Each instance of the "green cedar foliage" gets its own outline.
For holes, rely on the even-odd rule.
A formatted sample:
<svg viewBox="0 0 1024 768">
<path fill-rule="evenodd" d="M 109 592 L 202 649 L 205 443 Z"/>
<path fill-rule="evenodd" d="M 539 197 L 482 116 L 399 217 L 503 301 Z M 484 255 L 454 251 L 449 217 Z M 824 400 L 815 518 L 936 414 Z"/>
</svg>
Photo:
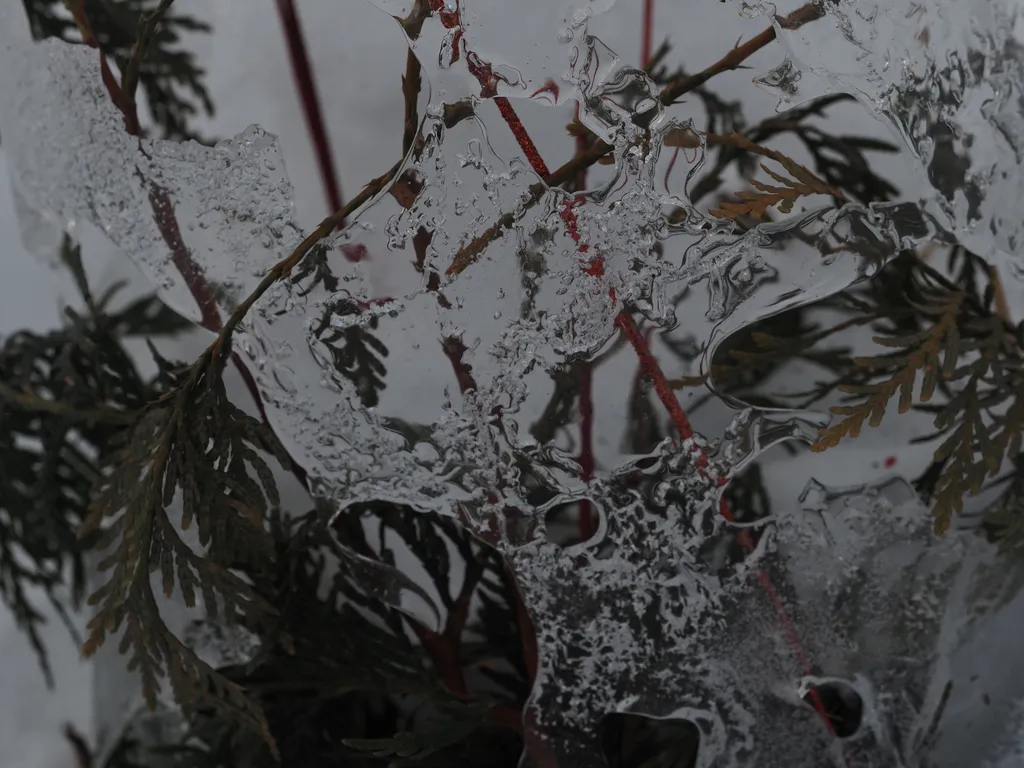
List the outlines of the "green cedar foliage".
<svg viewBox="0 0 1024 768">
<path fill-rule="evenodd" d="M 517 636 L 510 584 L 497 554 L 474 543 L 456 523 L 391 505 L 377 504 L 348 512 L 332 526 L 322 509 L 291 517 L 273 512 L 268 525 L 276 549 L 270 569 L 239 562 L 234 564 L 266 602 L 276 607 L 275 620 L 260 634 L 263 642 L 251 660 L 220 669 L 219 673 L 259 701 L 282 764 L 317 767 L 409 765 L 515 766 L 522 747 L 516 732 L 490 723 L 489 712 L 500 704 L 518 713 L 526 694 L 518 643 L 508 643 L 507 635 Z M 342 545 L 387 561 L 393 556 L 389 546 L 372 547 L 370 538 L 400 540 L 413 551 L 437 585 L 444 605 L 454 608 L 459 597 L 451 595 L 447 577 L 449 546 L 479 565 L 475 588 L 486 606 L 468 632 L 483 639 L 478 650 L 466 643 L 462 663 L 505 672 L 502 676 L 482 677 L 470 686 L 470 695 L 456 695 L 445 689 L 424 645 L 413 641 L 406 630 L 413 622 L 375 599 L 368 597 L 340 563 L 344 560 Z M 193 714 L 188 744 L 163 752 L 182 768 L 271 767 L 279 764 L 267 742 L 252 738 L 244 723 L 219 713 L 211 701 Z M 149 752 L 140 746 L 123 745 L 106 766 L 116 768 L 146 763 Z"/>
<path fill-rule="evenodd" d="M 931 266 L 916 253 L 903 253 L 871 280 L 815 306 L 779 315 L 742 332 L 721 350 L 712 372 L 725 388 L 737 394 L 761 390 L 754 382 L 793 359 L 815 363 L 823 373 L 822 378 L 806 391 L 784 395 L 759 392 L 762 402 L 806 408 L 841 393 L 841 402 L 830 406 L 835 418 L 821 432 L 811 450 L 822 451 L 861 434 L 863 428 L 878 426 L 894 409 L 902 414 L 914 408 L 934 414 L 935 433 L 924 439 L 941 438 L 934 452 L 934 466 L 918 484 L 926 497 L 933 499 L 936 530 L 944 531 L 961 512 L 966 494 L 978 494 L 1003 466 L 1019 454 L 1024 423 L 1023 327 L 1010 324 L 995 308 L 996 283 L 983 260 L 957 247 L 949 254 L 950 268 L 944 271 Z M 858 356 L 835 344 L 836 335 L 856 326 L 871 327 L 878 353 Z M 823 327 L 809 319 L 821 307 L 840 318 Z"/>
<path fill-rule="evenodd" d="M 0 524 L 0 596 L 34 646 L 48 675 L 49 669 L 38 631 L 42 617 L 31 596 L 33 589 L 43 591 L 61 616 L 79 607 L 86 587 L 83 547 L 91 542 L 80 542 L 76 531 L 87 515 L 94 481 L 101 476 L 103 457 L 123 431 L 133 411 L 155 395 L 159 382 L 145 381 L 122 346 L 123 338 L 140 334 L 150 337 L 177 331 L 187 324 L 150 296 L 113 310 L 117 287 L 95 300 L 83 284 L 78 248 L 65 239 L 62 256 L 83 287 L 89 310 L 83 313 L 66 310 L 64 327 L 47 333 L 20 331 L 3 340 L 0 350 Z"/>
<path fill-rule="evenodd" d="M 177 331 L 182 322 L 149 299 L 113 312 L 110 294 L 93 299 L 73 246 L 66 242 L 65 254 L 88 310 L 68 313 L 65 328 L 47 334 L 15 333 L 0 348 L 0 592 L 45 662 L 34 595 L 40 591 L 64 610 L 77 608 L 85 588 L 84 547 L 101 549 L 106 582 L 90 599 L 97 608 L 85 648 L 90 653 L 116 632 L 151 704 L 166 682 L 190 722 L 189 742 L 150 750 L 126 740 L 113 751 L 108 768 L 151 765 L 158 756 L 181 768 L 300 766 L 513 766 L 522 747 L 516 726 L 530 686 L 522 606 L 503 560 L 454 522 L 386 503 L 364 504 L 332 519 L 331 510 L 281 510 L 268 458 L 290 464 L 272 431 L 228 401 L 222 380 L 233 329 L 252 301 L 244 301 L 216 342 L 192 365 L 173 365 L 155 355 L 160 374 L 144 381 L 122 344 L 125 335 Z M 1021 331 L 994 311 L 995 284 L 978 258 L 954 248 L 948 270 L 934 269 L 915 254 L 901 254 L 872 278 L 818 304 L 774 316 L 738 333 L 722 347 L 711 369 L 718 387 L 751 403 L 804 407 L 828 402 L 837 416 L 813 448 L 822 451 L 893 415 L 890 407 L 931 409 L 941 443 L 920 488 L 935 499 L 937 526 L 942 528 L 1004 463 L 1019 456 L 1022 425 Z M 770 159 L 790 175 L 761 166 L 780 187 L 757 181 L 731 193 L 735 224 L 808 193 L 866 202 L 891 199 L 897 190 L 871 169 L 871 155 L 895 149 L 883 141 L 828 134 L 814 123 L 846 97 L 828 96 L 749 127 L 740 107 L 703 85 L 692 91 L 706 108 L 710 157 L 690 191 L 694 201 L 720 190 L 724 170 L 734 166 L 748 179 L 757 171 L 757 156 Z M 167 137 L 185 138 L 197 109 L 213 110 L 192 55 L 175 49 L 182 33 L 206 29 L 186 17 L 167 15 L 154 29 L 147 56 L 135 62 L 156 122 Z M 364 305 L 346 297 L 327 302 L 317 333 L 338 374 L 352 381 L 364 406 L 375 406 L 385 381 L 387 348 L 376 336 L 377 320 Z M 398 545 L 417 557 L 439 596 L 445 627 L 437 633 L 375 598 L 345 565 L 352 553 L 393 566 Z M 192 606 L 200 595 L 210 624 L 240 625 L 259 641 L 251 659 L 215 669 L 163 625 L 152 577 Z M 613 766 L 688 764 L 694 757 L 694 735 L 683 726 L 659 728 L 637 720 L 610 723 L 607 752 Z M 104 50 L 119 63 L 128 60 L 142 16 L 159 5 L 153 0 L 83 0 Z M 599 359 L 553 371 L 555 392 L 533 434 L 545 443 L 580 415 L 579 382 L 624 342 L 620 339 Z M 656 408 L 638 374 L 631 388 L 625 444 L 640 454 L 662 439 Z M 323 247 L 296 251 L 292 280 L 305 293 L 318 284 L 336 297 L 339 286 Z M 738 519 L 749 522 L 769 514 L 768 498 L 755 465 L 727 489 Z M 1024 540 L 1020 518 L 1019 472 L 1015 474 L 987 524 L 1011 546 Z M 77 34 L 56 0 L 25 0 L 35 35 L 75 40 Z M 778 394 L 764 383 L 795 360 L 816 365 L 821 378 L 804 392 Z M 856 357 L 845 345 L 844 331 L 871 328 L 877 354 Z M 797 137 L 811 158 L 805 167 L 768 146 L 780 136 Z M 666 86 L 683 75 L 668 69 L 666 45 L 649 68 L 655 83 Z M 261 289 L 290 270 L 278 264 Z M 523 269 L 540 273 L 545 267 L 523 262 Z"/>
<path fill-rule="evenodd" d="M 209 26 L 191 17 L 171 12 L 163 15 L 140 66 L 138 82 L 144 93 L 159 134 L 168 139 L 201 139 L 190 126 L 190 121 L 200 114 L 213 115 L 214 107 L 204 82 L 205 72 L 197 62 L 193 53 L 181 47 L 182 38 L 190 34 L 210 32 Z M 84 0 L 84 5 L 102 50 L 124 69 L 136 41 L 143 18 L 157 9 L 161 0 Z M 71 42 L 79 42 L 81 38 L 74 23 L 63 6 L 63 0 L 23 0 L 33 35 L 37 40 L 54 37 Z"/>
</svg>

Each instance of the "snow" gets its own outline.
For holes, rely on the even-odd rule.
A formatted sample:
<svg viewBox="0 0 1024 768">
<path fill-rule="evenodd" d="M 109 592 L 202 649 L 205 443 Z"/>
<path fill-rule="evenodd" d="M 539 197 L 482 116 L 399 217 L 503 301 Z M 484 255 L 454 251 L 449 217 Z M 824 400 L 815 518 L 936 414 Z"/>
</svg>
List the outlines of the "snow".
<svg viewBox="0 0 1024 768">
<path fill-rule="evenodd" d="M 505 321 L 494 315 L 515 316 L 518 296 L 510 290 L 507 304 L 474 286 L 519 280 L 514 269 L 489 262 L 474 283 L 451 288 L 461 305 L 436 325 L 422 293 L 410 281 L 407 253 L 397 243 L 402 233 L 386 231 L 396 207 L 386 200 L 360 218 L 367 227 L 356 234 L 374 247 L 365 273 L 352 285 L 367 296 L 403 296 L 401 319 L 388 330 L 393 336 L 409 335 L 408 347 L 393 349 L 389 364 L 418 372 L 413 382 L 387 390 L 380 410 L 395 418 L 423 417 L 417 402 L 437 402 L 457 391 L 450 369 L 437 348 L 436 337 L 441 329 L 470 329 L 481 347 L 476 372 L 493 378 L 494 391 L 511 391 L 517 377 L 523 377 L 536 344 L 551 343 L 552 338 L 530 337 L 521 327 L 513 337 L 501 336 Z M 280 154 L 294 189 L 294 211 L 286 213 L 306 232 L 325 214 L 322 191 L 271 0 L 220 0 L 214 3 L 181 0 L 181 9 L 209 19 L 217 32 L 213 38 L 195 40 L 211 74 L 210 87 L 219 110 L 216 118 L 203 125 L 203 133 L 231 137 L 255 123 L 279 138 L 270 151 Z M 394 161 L 400 149 L 402 104 L 399 84 L 404 65 L 405 42 L 395 21 L 367 4 L 347 4 L 341 11 L 335 2 L 307 0 L 300 5 L 345 191 L 350 197 L 364 181 L 377 175 Z M 75 651 L 56 624 L 52 633 L 58 692 L 46 694 L 26 646 L 13 628 L 0 629 L 0 651 L 10 649 L 0 664 L 1 691 L 24 689 L 9 706 L 20 714 L 0 736 L 0 764 L 44 768 L 68 764 L 67 749 L 59 732 L 60 723 L 68 719 L 84 730 L 91 730 L 92 704 L 88 668 L 77 663 Z M 947 658 L 956 682 L 951 707 L 958 715 L 943 736 L 944 765 L 960 766 L 952 756 L 968 759 L 968 736 L 983 727 L 993 740 L 1003 727 L 1001 718 L 976 718 L 974 695 L 960 692 L 985 687 L 1005 716 L 1021 691 L 1015 676 L 1002 674 L 1003 665 L 981 664 L 1008 637 L 1020 636 L 1013 616 L 1021 614 L 1019 597 L 991 619 L 994 630 L 976 633 L 958 654 Z M 887 448 L 888 441 L 905 435 L 906 426 L 887 425 L 828 455 L 805 457 L 798 471 L 781 462 L 769 465 L 769 480 L 779 498 L 795 500 L 811 477 L 831 487 L 845 487 L 903 473 L 912 478 L 927 461 L 927 454 L 901 441 L 897 450 Z M 483 194 L 462 203 L 489 209 L 481 223 L 490 221 L 493 211 L 508 209 L 515 173 L 532 182 L 527 168 L 514 165 L 520 152 L 496 115 L 481 110 L 480 122 L 458 126 L 437 152 L 447 160 L 448 170 L 432 170 L 441 181 L 458 177 L 479 193 L 492 183 L 493 197 Z M 765 19 L 739 20 L 734 7 L 708 3 L 683 6 L 661 2 L 658 9 L 658 34 L 678 36 L 686 42 L 685 61 L 691 70 L 715 59 L 734 42 L 737 34 L 761 30 Z M 0 331 L 26 325 L 45 326 L 57 319 L 55 295 L 70 296 L 68 284 L 22 252 L 11 256 L 0 302 Z M 437 479 L 416 462 L 388 464 L 394 454 L 377 423 L 368 428 L 351 414 L 349 421 L 335 423 L 336 434 L 370 434 L 359 446 L 369 484 L 379 489 L 385 478 L 396 497 L 409 498 Z M 272 314 L 265 314 L 243 334 L 243 348 L 255 363 L 270 357 L 274 365 L 309 375 L 297 319 L 289 326 Z M 616 434 L 624 416 L 616 406 L 635 370 L 635 361 L 626 353 L 595 386 L 595 402 L 610 404 L 598 424 L 596 450 L 599 465 L 614 466 L 623 459 Z M 438 437 L 449 450 L 463 449 L 462 462 L 478 465 L 482 478 L 495 471 L 481 443 L 467 446 L 467 434 L 478 429 L 490 403 L 466 400 L 457 410 L 429 414 L 441 422 Z M 562 127 L 571 115 L 566 108 L 542 107 L 517 98 L 516 106 L 546 158 L 566 158 L 571 148 Z M 624 61 L 636 60 L 640 36 L 623 32 L 637 28 L 638 7 L 622 0 L 609 11 L 595 16 L 588 30 L 613 46 Z M 714 82 L 728 98 L 742 96 L 752 115 L 772 110 L 776 96 L 750 86 L 751 76 L 777 65 L 785 55 L 777 46 L 752 59 L 753 72 L 728 73 Z M 796 261 L 791 285 L 816 293 L 834 289 L 857 276 L 853 266 L 837 267 L 815 279 L 807 261 Z M 324 475 L 330 475 L 330 463 L 303 434 L 286 408 L 297 399 L 290 393 L 272 406 L 301 455 L 322 460 Z M 609 332 L 605 323 L 581 327 L 570 324 L 582 312 L 566 312 L 559 338 L 586 350 Z M 177 177 L 159 163 L 204 165 L 218 154 L 189 147 L 174 157 L 165 145 L 150 170 L 172 184 Z M 496 62 L 517 63 L 514 55 L 524 33 L 474 38 Z M 254 280 L 256 272 L 289 237 L 274 233 L 274 247 L 259 255 L 238 244 L 240 258 L 246 259 L 239 292 Z M 587 316 L 611 318 L 612 306 L 600 306 L 605 299 L 592 282 L 573 289 L 589 308 Z M 549 59 L 563 49 L 553 42 L 524 65 L 523 80 L 535 85 Z M 142 202 L 130 179 L 123 179 L 123 198 L 137 202 L 136 214 L 108 222 L 115 236 L 119 225 L 137 228 Z M 324 416 L 334 394 L 324 389 L 317 394 L 305 391 L 304 418 Z M 596 243 L 613 223 L 596 206 L 581 217 Z M 695 419 L 695 427 L 704 434 L 720 435 L 730 414 L 719 411 Z M 506 379 L 485 356 L 493 344 L 508 351 L 505 361 L 522 367 Z M 0 232 L 17 232 L 7 188 L 0 188 Z M 466 88 L 465 76 L 431 67 L 432 76 L 457 92 Z M 278 177 L 275 188 L 252 195 L 275 205 L 292 194 Z M 108 279 L 131 272 L 116 254 L 96 271 Z M 771 303 L 755 291 L 736 321 L 747 319 Z M 702 315 L 706 305 L 684 318 L 684 326 L 700 333 L 711 327 Z M 531 401 L 522 405 L 527 413 L 548 397 L 543 385 L 533 382 L 529 389 Z M 912 190 L 917 182 L 912 165 L 894 166 L 894 176 Z M 634 216 L 643 218 L 649 198 L 620 198 Z M 140 237 L 131 229 L 121 244 L 157 244 L 152 232 Z M 844 122 L 844 132 L 873 129 L 866 113 L 856 126 Z M 204 264 L 215 268 L 221 241 L 210 247 Z M 23 179 L 34 176 L 29 157 L 18 157 Z M 208 173 L 203 167 L 203 185 L 234 185 Z M 82 235 L 100 243 L 102 235 L 80 222 Z M 816 86 L 809 75 L 800 80 L 801 96 Z M 82 201 L 70 199 L 62 214 L 78 218 L 72 209 Z M 475 229 L 452 215 L 459 232 Z M 444 211 L 454 210 L 455 201 L 438 199 Z M 622 277 L 622 292 L 640 289 Z M 222 264 L 228 277 L 238 274 L 234 264 Z M 539 300 L 561 305 L 554 295 L 541 295 Z M 12 250 L 20 250 L 16 236 L 7 238 Z M 895 457 L 895 468 L 885 467 L 884 457 Z M 563 356 L 567 349 L 551 347 L 550 354 Z M 268 376 L 261 376 L 261 385 L 272 392 Z M 261 241 L 260 233 L 251 233 L 248 243 Z M 40 285 L 30 296 L 23 285 Z M 159 259 L 155 255 L 147 262 L 156 270 Z M 135 151 L 121 143 L 116 151 Z M 378 3 L 393 11 L 395 2 Z M 651 306 L 653 316 L 665 307 Z M 971 683 L 968 671 L 982 681 Z M 70 56 L 91 57 L 81 50 Z M 179 289 L 175 300 L 187 301 Z M 295 298 L 278 295 L 273 302 Z M 609 244 L 622 243 L 611 235 Z M 697 27 L 701 35 L 686 33 Z M 195 189 L 194 173 L 188 183 Z"/>
</svg>

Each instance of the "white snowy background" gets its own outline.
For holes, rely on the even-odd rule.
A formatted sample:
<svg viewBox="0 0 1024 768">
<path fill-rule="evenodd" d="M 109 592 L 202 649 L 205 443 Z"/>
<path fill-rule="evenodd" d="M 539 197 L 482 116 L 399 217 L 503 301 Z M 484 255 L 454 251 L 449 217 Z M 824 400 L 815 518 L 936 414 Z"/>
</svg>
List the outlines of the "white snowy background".
<svg viewBox="0 0 1024 768">
<path fill-rule="evenodd" d="M 344 195 L 350 195 L 394 162 L 401 148 L 402 106 L 400 83 L 406 47 L 397 23 L 364 0 L 299 0 L 299 8 Z M 186 40 L 209 72 L 208 84 L 218 111 L 213 119 L 200 123 L 202 134 L 226 138 L 255 122 L 280 137 L 288 173 L 295 187 L 296 220 L 308 230 L 328 211 L 273 0 L 177 0 L 178 10 L 209 21 L 215 32 Z M 31 649 L 8 615 L 0 611 L 0 768 L 71 768 L 75 761 L 60 731 L 66 721 L 90 737 L 94 726 L 92 667 L 79 661 L 78 650 L 54 617 L 46 638 L 58 687 L 48 691 Z M 45 329 L 59 322 L 61 296 L 72 295 L 68 280 L 26 252 L 19 237 L 3 152 L 0 147 L 0 229 L 4 249 L 0 299 L 0 335 L 21 328 Z M 769 484 L 784 498 L 794 498 L 810 476 L 830 485 L 849 486 L 900 473 L 912 478 L 928 463 L 928 452 L 906 446 L 907 422 L 889 422 L 825 456 L 804 456 L 798 470 L 768 471 Z M 740 36 L 749 37 L 765 27 L 766 19 L 739 17 L 736 5 L 703 0 L 662 0 L 656 7 L 655 42 L 671 36 L 677 43 L 673 56 L 693 72 L 718 59 Z M 988 693 L 1005 701 L 1024 695 L 1024 653 L 1019 651 L 1024 600 L 1019 600 L 1004 613 L 1006 627 L 995 627 L 980 645 L 962 654 L 955 676 L 991 673 L 1003 686 Z M 713 84 L 727 98 L 743 98 L 751 121 L 771 113 L 777 99 L 752 85 L 751 78 L 782 62 L 784 51 L 774 44 L 748 61 L 752 69 L 718 75 Z M 641 0 L 618 0 L 612 10 L 595 18 L 590 29 L 629 62 L 639 59 Z M 546 157 L 567 159 L 573 147 L 563 128 L 567 114 L 543 115 L 532 109 L 523 114 Z M 124 255 L 86 254 L 99 282 L 134 274 Z M 889 136 L 866 112 L 855 109 L 842 111 L 842 132 Z M 946 721 L 970 730 L 978 702 L 954 700 Z M 379 295 L 388 295 L 388 254 L 382 254 L 368 265 L 373 284 Z M 910 178 L 906 162 L 886 157 L 886 171 L 898 184 Z M 1015 311 L 1022 306 L 1020 286 L 1010 279 L 1008 289 Z M 1024 766 L 1024 753 L 1001 762 L 1001 767 Z M 973 766 L 970 750 L 948 764 Z M 195 350 L 197 339 L 179 345 L 181 358 Z M 817 93 L 809 77 L 800 86 L 806 95 Z"/>
</svg>

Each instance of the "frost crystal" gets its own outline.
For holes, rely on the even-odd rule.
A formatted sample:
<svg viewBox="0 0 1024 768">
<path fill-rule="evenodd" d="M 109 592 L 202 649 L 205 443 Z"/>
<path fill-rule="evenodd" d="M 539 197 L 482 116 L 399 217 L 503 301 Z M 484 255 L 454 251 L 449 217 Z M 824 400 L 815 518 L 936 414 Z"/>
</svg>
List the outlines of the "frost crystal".
<svg viewBox="0 0 1024 768">
<path fill-rule="evenodd" d="M 397 18 L 430 6 L 420 24 L 403 25 L 433 87 L 417 143 L 388 185 L 257 302 L 237 331 L 237 350 L 255 375 L 272 426 L 310 477 L 316 494 L 337 509 L 379 499 L 451 515 L 501 551 L 512 565 L 537 628 L 541 659 L 526 722 L 527 762 L 540 768 L 553 753 L 566 768 L 600 765 L 598 725 L 611 712 L 690 720 L 700 731 L 698 766 L 918 766 L 943 698 L 947 660 L 980 619 L 972 593 L 996 567 L 991 548 L 969 534 L 933 539 L 925 511 L 904 487 L 838 491 L 813 485 L 785 511 L 753 525 L 734 520 L 721 501 L 722 486 L 781 433 L 745 413 L 726 435 L 697 436 L 676 409 L 651 417 L 651 434 L 629 436 L 622 407 L 602 411 L 587 438 L 569 415 L 583 410 L 580 381 L 594 394 L 651 376 L 651 345 L 715 347 L 728 333 L 770 314 L 840 291 L 898 251 L 936 236 L 935 215 L 957 234 L 1013 252 L 1018 221 L 1007 217 L 1020 196 L 1016 153 L 1019 81 L 1009 14 L 995 4 L 963 26 L 951 1 L 906 17 L 910 2 L 880 7 L 829 3 L 847 45 L 864 51 L 853 74 L 810 61 L 819 44 L 800 33 L 784 33 L 794 60 L 856 88 L 895 122 L 933 173 L 941 204 L 934 212 L 907 202 L 803 209 L 742 231 L 667 190 L 668 171 L 689 180 L 704 164 L 705 147 L 688 121 L 669 117 L 653 81 L 588 32 L 587 20 L 612 2 L 374 2 Z M 105 92 L 91 52 L 56 42 L 30 44 L 17 0 L 0 0 L 0 126 L 17 188 L 29 205 L 61 221 L 91 222 L 152 277 L 167 301 L 213 328 L 303 236 L 291 220 L 291 191 L 274 138 L 255 126 L 214 148 L 128 137 Z M 614 150 L 583 193 L 571 194 L 541 182 L 551 172 L 514 114 L 527 100 L 554 105 L 579 102 L 581 123 Z M 372 593 L 433 624 L 436 608 L 408 577 L 354 555 L 347 565 Z M 547 529 L 556 510 L 585 500 L 600 513 L 596 536 L 568 547 L 554 543 Z M 858 703 L 860 714 L 848 733 L 824 728 L 813 703 L 827 694 Z M 795 99 L 799 74 L 790 61 L 759 82 Z M 395 265 L 375 282 L 344 254 L 354 248 Z M 210 287 L 198 313 L 193 290 L 199 276 Z M 520 48 L 542 30 L 528 56 Z"/>
<path fill-rule="evenodd" d="M 822 5 L 834 22 L 781 33 L 781 38 L 802 67 L 826 78 L 832 86 L 855 95 L 893 127 L 920 162 L 922 192 L 932 199 L 932 210 L 944 226 L 972 250 L 991 259 L 1008 259 L 1019 268 L 1022 222 L 1017 209 L 1024 190 L 1024 176 L 1021 150 L 1024 139 L 1024 18 L 1017 0 L 984 0 L 968 3 L 946 0 L 923 3 L 909 0 L 881 3 L 841 0 Z"/>
<path fill-rule="evenodd" d="M 594 548 L 560 549 L 545 542 L 522 547 L 512 556 L 534 614 L 543 654 L 530 716 L 540 733 L 530 765 L 546 765 L 544 754 L 556 754 L 560 765 L 601 765 L 596 728 L 606 713 L 626 711 L 691 721 L 700 731 L 699 766 L 921 766 L 948 680 L 947 660 L 975 632 L 982 617 L 970 595 L 1003 567 L 991 547 L 970 534 L 935 541 L 925 512 L 905 485 L 844 491 L 811 484 L 790 510 L 753 529 L 721 525 L 716 504 L 692 502 L 705 495 L 692 482 L 696 466 L 679 462 L 658 481 L 672 485 L 662 508 L 636 492 L 606 488 L 609 554 L 599 556 Z M 836 722 L 832 735 L 823 727 L 811 703 L 811 691 L 841 690 L 857 704 L 857 717 Z M 991 609 L 1013 593 L 1008 586 Z"/>
</svg>

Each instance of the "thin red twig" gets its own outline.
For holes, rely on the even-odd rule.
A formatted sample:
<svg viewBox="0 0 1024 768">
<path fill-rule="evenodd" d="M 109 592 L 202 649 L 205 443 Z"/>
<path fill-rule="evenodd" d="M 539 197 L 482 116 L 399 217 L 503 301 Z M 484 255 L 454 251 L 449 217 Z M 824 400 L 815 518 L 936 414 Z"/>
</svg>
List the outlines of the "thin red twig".
<svg viewBox="0 0 1024 768">
<path fill-rule="evenodd" d="M 642 27 L 641 62 L 642 66 L 647 67 L 651 59 L 653 52 L 654 3 L 654 0 L 644 0 Z"/>
<path fill-rule="evenodd" d="M 513 133 L 523 152 L 534 171 L 543 177 L 550 175 L 550 171 L 544 161 L 531 137 L 528 133 L 515 110 L 507 98 L 498 96 L 494 98 L 495 105 Z"/>
<path fill-rule="evenodd" d="M 578 459 L 581 470 L 581 477 L 584 482 L 592 480 L 596 465 L 593 442 L 594 405 L 593 400 L 593 365 L 591 361 L 582 361 L 579 384 L 580 452 Z M 582 542 L 588 541 L 597 533 L 597 521 L 592 502 L 588 499 L 582 499 L 579 503 L 578 533 Z M 575 189 L 581 192 L 586 188 L 587 171 L 584 167 L 575 180 Z M 588 147 L 586 135 L 576 135 L 575 144 L 577 153 L 585 152 Z M 579 119 L 579 103 L 575 109 L 577 122 Z M 574 239 L 579 242 L 578 232 Z"/>
<path fill-rule="evenodd" d="M 685 440 L 693 437 L 694 433 L 688 418 L 679 403 L 665 376 L 630 313 L 624 308 L 617 316 L 615 321 L 633 347 L 643 368 L 681 437 Z M 805 676 L 812 671 L 795 625 L 786 610 L 780 595 L 769 577 L 762 569 L 758 569 L 758 578 L 768 597 L 786 634 L 793 653 Z M 544 177 L 549 175 L 548 169 L 521 121 L 510 104 L 498 102 L 501 97 L 495 97 L 498 107 L 535 172 Z M 572 204 L 562 209 L 562 217 L 570 234 L 584 253 L 587 249 L 586 244 L 582 243 L 577 220 Z M 719 485 L 724 486 L 727 480 L 720 476 L 710 474 L 710 462 L 702 447 L 697 446 L 697 466 Z M 830 732 L 835 732 L 818 692 L 812 689 L 809 697 Z M 750 553 L 755 545 L 747 531 L 740 531 L 739 538 L 741 545 Z M 720 501 L 720 512 L 729 522 L 735 519 L 723 496 Z M 494 84 L 481 81 L 486 93 Z M 590 274 L 597 274 L 604 271 L 599 269 L 587 270 Z M 489 67 L 478 67 L 480 73 L 489 72 Z"/>
<path fill-rule="evenodd" d="M 301 23 L 294 0 L 277 0 L 277 6 L 288 49 L 294 76 L 307 125 L 317 158 L 319 170 L 331 212 L 340 210 L 343 204 L 342 195 L 319 98 Z"/>
<path fill-rule="evenodd" d="M 212 332 L 219 332 L 224 326 L 213 290 L 206 279 L 201 265 L 196 262 L 184 241 L 175 215 L 173 202 L 167 190 L 154 182 L 144 179 L 149 186 L 148 198 L 157 228 L 171 254 L 172 263 L 181 275 L 200 310 L 202 328 Z M 133 94 L 125 93 L 110 67 L 107 57 L 99 45 L 83 3 L 74 3 L 69 5 L 85 44 L 99 52 L 101 77 L 112 103 L 123 115 L 126 131 L 130 136 L 141 137 L 142 131 Z M 239 356 L 233 352 L 231 358 L 257 408 L 264 423 L 269 424 L 266 411 L 253 376 Z M 290 456 L 290 471 L 308 491 L 308 481 L 305 470 Z"/>
</svg>

